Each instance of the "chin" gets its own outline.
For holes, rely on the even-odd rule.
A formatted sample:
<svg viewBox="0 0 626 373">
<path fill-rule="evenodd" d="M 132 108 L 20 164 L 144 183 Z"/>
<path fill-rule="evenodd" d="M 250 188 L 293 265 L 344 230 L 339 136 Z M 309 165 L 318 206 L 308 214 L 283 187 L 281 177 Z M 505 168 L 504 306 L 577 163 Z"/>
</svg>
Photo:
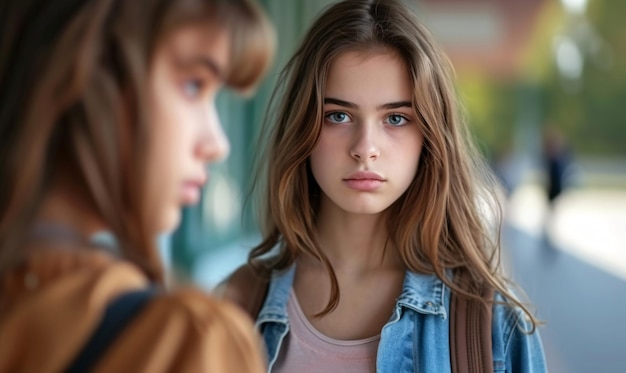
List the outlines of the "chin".
<svg viewBox="0 0 626 373">
<path fill-rule="evenodd" d="M 179 208 L 178 208 L 173 211 L 166 213 L 162 216 L 158 223 L 158 233 L 170 233 L 177 229 L 180 224 L 181 220 L 181 212 Z"/>
<path fill-rule="evenodd" d="M 341 209 L 348 213 L 358 215 L 374 215 L 379 214 L 386 210 L 387 206 L 382 206 L 375 204 L 367 204 L 361 203 L 359 204 L 348 204 L 338 205 Z"/>
<path fill-rule="evenodd" d="M 334 200 L 334 203 L 341 209 L 348 213 L 360 215 L 375 215 L 383 212 L 392 204 L 387 201 L 382 201 L 375 196 L 369 195 L 364 196 L 360 196 L 356 198 L 338 198 Z"/>
</svg>

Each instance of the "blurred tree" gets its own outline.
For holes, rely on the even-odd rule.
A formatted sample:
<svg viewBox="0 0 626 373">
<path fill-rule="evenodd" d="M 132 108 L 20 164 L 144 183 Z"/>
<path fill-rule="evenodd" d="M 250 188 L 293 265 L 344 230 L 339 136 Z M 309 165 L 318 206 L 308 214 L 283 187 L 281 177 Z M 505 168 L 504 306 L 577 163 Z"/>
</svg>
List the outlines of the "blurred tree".
<svg viewBox="0 0 626 373">
<path fill-rule="evenodd" d="M 539 20 L 527 31 L 533 34 L 526 52 L 522 57 L 520 74 L 506 78 L 490 75 L 489 71 L 469 72 L 461 71 L 459 82 L 459 90 L 466 106 L 470 123 L 482 148 L 488 156 L 499 153 L 515 142 L 520 132 L 515 126 L 528 126 L 530 121 L 519 121 L 519 115 L 529 108 L 523 107 L 523 102 L 531 99 L 528 95 L 534 96 L 537 123 L 531 124 L 540 127 L 547 124 L 560 128 L 566 136 L 577 154 L 584 157 L 626 157 L 626 28 L 622 17 L 626 14 L 626 0 L 590 0 L 585 14 L 569 14 L 555 1 L 546 2 Z M 559 69 L 558 58 L 560 44 L 565 41 L 567 49 L 561 57 L 575 70 L 580 62 L 580 75 L 574 76 Z M 572 46 L 576 49 L 572 57 Z"/>
<path fill-rule="evenodd" d="M 467 113 L 467 119 L 475 139 L 480 149 L 489 159 L 510 151 L 513 145 L 513 133 L 516 120 L 516 84 L 511 82 L 494 80 L 490 81 L 485 80 L 485 77 L 477 74 L 467 74 L 459 77 L 459 95 Z"/>
<path fill-rule="evenodd" d="M 626 61 L 626 27 L 624 27 L 624 15 L 626 15 L 626 2 L 619 0 L 591 0 L 588 6 L 585 18 L 573 19 L 579 24 L 569 25 L 569 32 L 575 38 L 584 59 L 584 66 L 579 81 L 572 82 L 563 77 L 555 64 L 546 83 L 546 117 L 548 122 L 558 124 L 565 132 L 578 153 L 593 156 L 613 156 L 626 157 Z"/>
</svg>

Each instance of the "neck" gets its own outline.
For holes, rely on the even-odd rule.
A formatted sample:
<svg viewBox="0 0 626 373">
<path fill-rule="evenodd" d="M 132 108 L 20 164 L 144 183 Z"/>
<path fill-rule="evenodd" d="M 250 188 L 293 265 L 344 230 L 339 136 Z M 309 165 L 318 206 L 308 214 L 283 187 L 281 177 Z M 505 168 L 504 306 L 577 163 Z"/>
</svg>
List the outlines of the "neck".
<svg viewBox="0 0 626 373">
<path fill-rule="evenodd" d="M 108 230 L 104 222 L 95 211 L 93 204 L 91 204 L 83 191 L 69 183 L 55 182 L 46 194 L 34 221 L 37 223 L 51 224 L 63 226 L 73 230 L 82 237 L 87 238 L 91 236 L 95 233 L 104 230 Z"/>
<path fill-rule="evenodd" d="M 386 226 L 386 217 L 384 213 L 378 214 L 354 214 L 346 212 L 338 208 L 322 208 L 320 212 L 317 226 L 318 240 L 322 250 L 327 256 L 333 267 L 337 271 L 364 272 L 372 269 L 389 268 L 397 269 L 404 267 L 396 249 L 388 240 L 388 232 Z"/>
</svg>

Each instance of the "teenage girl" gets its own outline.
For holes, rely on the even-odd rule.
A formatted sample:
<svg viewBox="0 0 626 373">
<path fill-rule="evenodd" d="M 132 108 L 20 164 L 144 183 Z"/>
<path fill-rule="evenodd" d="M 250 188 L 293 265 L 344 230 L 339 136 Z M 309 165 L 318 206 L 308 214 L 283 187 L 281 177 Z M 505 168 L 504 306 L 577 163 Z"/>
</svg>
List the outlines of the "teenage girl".
<svg viewBox="0 0 626 373">
<path fill-rule="evenodd" d="M 497 299 L 487 299 L 493 308 L 492 343 L 494 370 L 510 372 L 544 372 L 546 367 L 535 319 L 513 293 L 498 267 L 499 247 L 485 209 L 496 200 L 487 181 L 492 180 L 468 139 L 466 125 L 460 116 L 449 62 L 409 5 L 399 0 L 346 0 L 333 5 L 317 18 L 283 73 L 275 95 L 279 98 L 261 177 L 263 202 L 260 219 L 263 224 L 263 241 L 250 253 L 251 266 L 271 276 L 268 293 L 256 321 L 266 343 L 270 372 L 447 372 L 451 371 L 449 339 L 450 293 L 478 299 L 484 286 L 495 288 Z"/>
<path fill-rule="evenodd" d="M 246 91 L 254 86 L 267 67 L 273 51 L 273 31 L 265 16 L 251 0 L 2 0 L 0 14 L 0 372 L 260 372 L 266 369 L 259 342 L 249 321 L 233 305 L 212 299 L 195 289 L 169 291 L 163 287 L 164 273 L 155 243 L 159 233 L 173 230 L 179 223 L 181 206 L 198 203 L 202 186 L 207 180 L 206 165 L 226 156 L 229 147 L 216 114 L 214 100 L 223 84 Z"/>
</svg>

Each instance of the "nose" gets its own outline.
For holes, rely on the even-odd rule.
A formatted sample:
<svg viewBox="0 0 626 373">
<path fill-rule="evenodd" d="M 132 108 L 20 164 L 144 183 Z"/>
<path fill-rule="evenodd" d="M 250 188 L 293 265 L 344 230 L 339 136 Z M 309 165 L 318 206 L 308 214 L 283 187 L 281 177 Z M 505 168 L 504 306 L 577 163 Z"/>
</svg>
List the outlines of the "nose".
<svg viewBox="0 0 626 373">
<path fill-rule="evenodd" d="M 359 161 L 376 160 L 380 155 L 380 150 L 376 140 L 376 133 L 374 126 L 363 124 L 355 127 L 354 141 L 350 149 L 350 153 L 353 158 Z"/>
<path fill-rule="evenodd" d="M 221 161 L 227 157 L 230 151 L 230 144 L 228 139 L 223 130 L 215 105 L 212 102 L 207 109 L 204 121 L 202 134 L 198 149 L 198 154 L 204 161 L 209 163 Z"/>
</svg>

